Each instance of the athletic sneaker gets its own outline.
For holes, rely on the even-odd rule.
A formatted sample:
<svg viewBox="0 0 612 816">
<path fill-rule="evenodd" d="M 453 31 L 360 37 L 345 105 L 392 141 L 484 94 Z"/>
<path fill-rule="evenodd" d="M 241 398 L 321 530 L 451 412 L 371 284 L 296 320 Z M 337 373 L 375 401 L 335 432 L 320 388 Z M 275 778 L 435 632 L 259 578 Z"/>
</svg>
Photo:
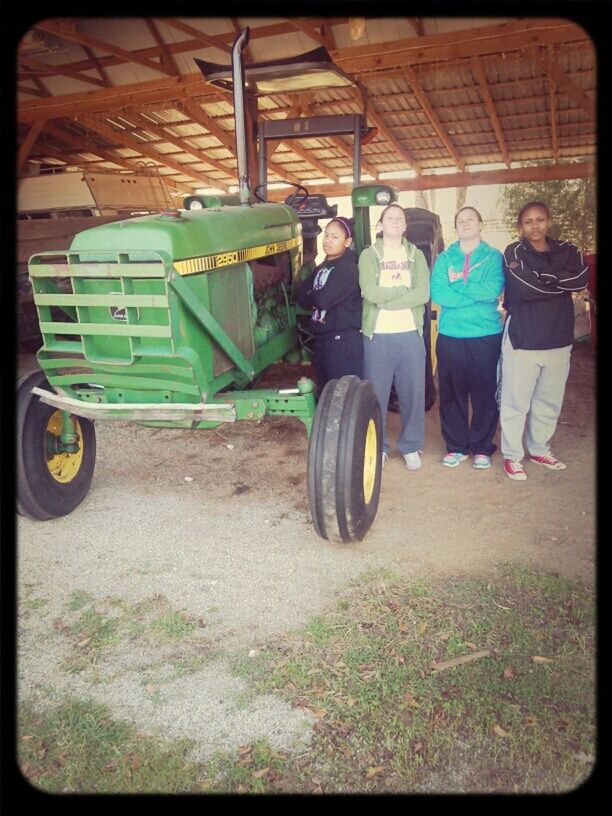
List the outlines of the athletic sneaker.
<svg viewBox="0 0 612 816">
<path fill-rule="evenodd" d="M 527 475 L 524 471 L 522 462 L 518 460 L 504 459 L 504 470 L 507 476 L 513 480 L 527 480 Z"/>
<path fill-rule="evenodd" d="M 442 460 L 442 464 L 447 467 L 457 467 L 460 463 L 468 458 L 468 455 L 458 452 L 451 452 L 446 454 Z"/>
<path fill-rule="evenodd" d="M 420 469 L 422 464 L 420 456 L 418 450 L 404 455 L 405 462 L 408 470 L 414 471 Z"/>
<path fill-rule="evenodd" d="M 475 454 L 474 456 L 473 467 L 477 469 L 486 469 L 491 467 L 491 460 L 490 456 L 483 454 Z"/>
<path fill-rule="evenodd" d="M 543 465 L 548 468 L 554 470 L 563 470 L 567 468 L 566 464 L 557 459 L 551 454 L 536 456 L 529 454 L 529 460 L 537 464 Z"/>
</svg>

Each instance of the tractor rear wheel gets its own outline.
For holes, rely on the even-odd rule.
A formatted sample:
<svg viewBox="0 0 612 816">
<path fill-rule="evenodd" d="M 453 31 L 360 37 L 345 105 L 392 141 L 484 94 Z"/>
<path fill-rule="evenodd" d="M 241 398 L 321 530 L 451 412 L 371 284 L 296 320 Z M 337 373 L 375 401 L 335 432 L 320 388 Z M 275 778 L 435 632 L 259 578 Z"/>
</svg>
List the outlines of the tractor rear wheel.
<svg viewBox="0 0 612 816">
<path fill-rule="evenodd" d="M 46 520 L 69 514 L 83 499 L 88 492 L 94 472 L 96 452 L 96 440 L 93 422 L 83 418 L 76 418 L 75 422 L 78 441 L 78 451 L 74 453 L 60 452 L 56 443 L 62 431 L 62 412 L 41 402 L 31 391 L 34 386 L 51 389 L 43 372 L 39 371 L 29 376 L 18 384 L 17 399 L 17 507 L 19 514 L 38 520 Z"/>
<path fill-rule="evenodd" d="M 323 390 L 316 411 L 308 452 L 308 488 L 311 513 L 315 528 L 319 536 L 337 542 L 361 541 L 374 520 L 379 503 L 382 463 L 382 425 L 380 408 L 371 383 L 351 375 L 328 382 Z"/>
</svg>

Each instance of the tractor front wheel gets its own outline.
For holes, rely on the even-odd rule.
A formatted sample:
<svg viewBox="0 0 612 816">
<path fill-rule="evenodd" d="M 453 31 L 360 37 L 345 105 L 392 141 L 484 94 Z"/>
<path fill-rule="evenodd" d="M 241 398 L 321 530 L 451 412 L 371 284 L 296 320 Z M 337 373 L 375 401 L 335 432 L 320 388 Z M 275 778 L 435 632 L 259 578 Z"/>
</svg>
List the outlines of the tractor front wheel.
<svg viewBox="0 0 612 816">
<path fill-rule="evenodd" d="M 382 463 L 382 425 L 380 408 L 371 383 L 351 375 L 327 382 L 318 403 L 309 444 L 308 461 L 308 488 L 311 513 L 315 528 L 319 536 L 337 542 L 361 541 L 373 522 L 378 508 L 380 492 Z"/>
<path fill-rule="evenodd" d="M 41 402 L 31 391 L 34 386 L 50 389 L 43 372 L 36 372 L 19 383 L 17 394 L 17 507 L 19 514 L 38 520 L 46 520 L 66 515 L 76 508 L 88 492 L 94 472 L 96 452 L 96 440 L 93 422 L 83 418 L 75 418 L 75 427 L 77 438 L 77 451 L 64 453 L 58 443 L 62 432 L 63 412 Z"/>
</svg>

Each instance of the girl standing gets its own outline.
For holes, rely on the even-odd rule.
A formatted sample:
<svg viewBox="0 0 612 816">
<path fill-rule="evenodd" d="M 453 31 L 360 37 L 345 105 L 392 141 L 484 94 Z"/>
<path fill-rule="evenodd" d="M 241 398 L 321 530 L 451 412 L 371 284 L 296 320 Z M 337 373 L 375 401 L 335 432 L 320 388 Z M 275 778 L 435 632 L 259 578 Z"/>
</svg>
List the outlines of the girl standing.
<svg viewBox="0 0 612 816">
<path fill-rule="evenodd" d="M 314 338 L 313 362 L 318 397 L 328 381 L 349 374 L 363 377 L 363 347 L 360 329 L 362 306 L 356 253 L 350 248 L 353 238 L 352 224 L 345 218 L 338 216 L 331 220 L 325 228 L 323 240 L 324 260 L 302 283 L 298 292 L 297 301 L 302 308 L 312 310 L 308 327 Z"/>
<path fill-rule="evenodd" d="M 431 299 L 442 307 L 436 348 L 438 367 L 441 430 L 448 452 L 441 461 L 445 467 L 456 467 L 472 453 L 474 468 L 489 469 L 496 446 L 492 440 L 497 428 L 499 412 L 496 398 L 497 368 L 501 348 L 502 320 L 497 307 L 504 285 L 501 252 L 481 240 L 482 217 L 476 209 L 468 206 L 459 210 L 455 217 L 455 225 L 459 239 L 438 256 L 432 273 L 431 286 Z M 469 401 L 472 406 L 471 422 L 469 416 Z"/>
<path fill-rule="evenodd" d="M 381 408 L 383 423 L 383 463 L 388 457 L 390 448 L 386 432 L 386 418 L 391 385 L 395 385 L 400 407 L 401 431 L 397 444 L 409 470 L 418 470 L 421 466 L 420 452 L 424 444 L 425 400 L 425 348 L 422 335 L 425 305 L 429 299 L 429 271 L 423 252 L 405 239 L 406 220 L 403 208 L 397 203 L 392 203 L 383 210 L 379 222 L 382 234 L 373 245 L 364 249 L 359 258 L 359 281 L 363 296 L 363 317 L 364 377 L 372 382 Z"/>
<path fill-rule="evenodd" d="M 563 470 L 567 467 L 550 452 L 549 441 L 554 433 L 562 406 L 574 335 L 574 310 L 571 292 L 583 290 L 588 284 L 589 270 L 579 250 L 571 243 L 550 238 L 551 215 L 546 203 L 532 200 L 520 209 L 517 219 L 520 240 L 509 245 L 504 253 L 505 297 L 504 306 L 508 313 L 502 345 L 501 442 L 505 472 L 512 481 L 528 479 L 523 467 L 523 432 L 527 424 L 526 445 L 530 461 L 554 470 Z"/>
</svg>

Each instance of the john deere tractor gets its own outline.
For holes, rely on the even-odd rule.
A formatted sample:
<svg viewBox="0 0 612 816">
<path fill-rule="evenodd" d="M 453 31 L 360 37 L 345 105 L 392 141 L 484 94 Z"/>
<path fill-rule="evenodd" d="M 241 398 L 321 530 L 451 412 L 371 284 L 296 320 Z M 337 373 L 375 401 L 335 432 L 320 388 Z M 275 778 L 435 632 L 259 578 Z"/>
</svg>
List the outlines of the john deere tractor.
<svg viewBox="0 0 612 816">
<path fill-rule="evenodd" d="M 381 474 L 381 413 L 371 384 L 351 375 L 328 383 L 316 403 L 313 381 L 305 377 L 285 388 L 256 389 L 252 384 L 267 366 L 282 359 L 299 360 L 301 348 L 295 297 L 306 267 L 314 262 L 319 219 L 329 219 L 337 212 L 324 198 L 298 186 L 284 203 L 265 202 L 265 183 L 255 196 L 249 185 L 244 129 L 242 52 L 248 40 L 248 28 L 235 38 L 232 60 L 239 182 L 236 196 L 190 196 L 183 209 L 111 223 L 77 233 L 68 251 L 39 253 L 29 260 L 29 270 L 43 343 L 37 355 L 40 369 L 19 380 L 17 407 L 18 511 L 39 521 L 65 515 L 77 508 L 90 488 L 96 457 L 95 420 L 130 420 L 149 427 L 209 429 L 226 422 L 263 420 L 266 416 L 292 416 L 301 419 L 309 436 L 308 491 L 313 525 L 321 538 L 345 542 L 361 540 L 374 520 L 379 500 Z M 370 241 L 369 208 L 397 199 L 395 191 L 385 184 L 357 185 L 352 194 L 358 252 Z M 352 115 L 348 124 L 333 116 L 335 132 L 351 130 L 358 139 L 363 125 Z"/>
</svg>

